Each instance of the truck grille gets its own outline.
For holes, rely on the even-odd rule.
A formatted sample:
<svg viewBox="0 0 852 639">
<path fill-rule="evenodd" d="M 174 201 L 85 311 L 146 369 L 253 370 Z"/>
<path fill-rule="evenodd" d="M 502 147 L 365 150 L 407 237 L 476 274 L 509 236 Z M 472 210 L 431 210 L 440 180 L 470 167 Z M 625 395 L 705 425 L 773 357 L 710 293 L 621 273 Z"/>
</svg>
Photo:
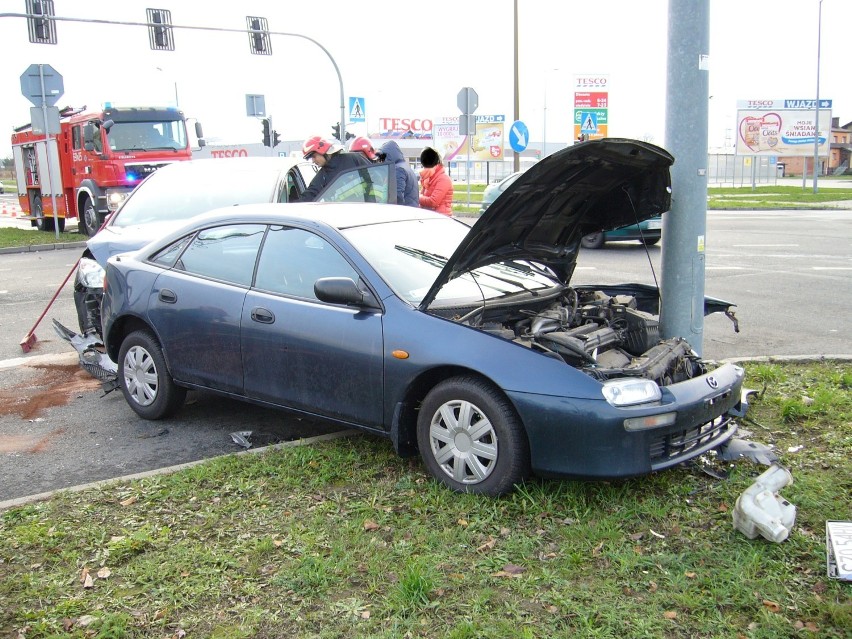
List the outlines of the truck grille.
<svg viewBox="0 0 852 639">
<path fill-rule="evenodd" d="M 727 415 L 722 415 L 714 420 L 695 427 L 659 436 L 652 441 L 650 447 L 650 460 L 653 468 L 664 467 L 691 457 L 691 453 L 699 449 L 707 449 L 715 441 L 721 443 L 736 430 L 737 426 L 733 418 Z"/>
</svg>

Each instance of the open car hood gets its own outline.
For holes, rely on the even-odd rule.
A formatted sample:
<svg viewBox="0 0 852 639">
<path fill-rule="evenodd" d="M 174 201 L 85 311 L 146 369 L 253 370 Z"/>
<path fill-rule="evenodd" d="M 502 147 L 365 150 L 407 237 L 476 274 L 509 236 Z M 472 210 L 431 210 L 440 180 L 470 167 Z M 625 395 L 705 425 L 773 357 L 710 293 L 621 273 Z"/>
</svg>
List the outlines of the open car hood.
<svg viewBox="0 0 852 639">
<path fill-rule="evenodd" d="M 485 211 L 447 262 L 421 304 L 421 308 L 426 308 L 445 284 L 465 272 L 492 263 L 509 260 L 533 260 L 548 266 L 567 284 L 575 266 L 581 238 L 590 233 L 608 231 L 658 216 L 671 208 L 671 181 L 669 169 L 675 160 L 666 150 L 651 144 L 631 139 L 606 138 L 570 146 L 545 158 L 526 171 Z"/>
</svg>

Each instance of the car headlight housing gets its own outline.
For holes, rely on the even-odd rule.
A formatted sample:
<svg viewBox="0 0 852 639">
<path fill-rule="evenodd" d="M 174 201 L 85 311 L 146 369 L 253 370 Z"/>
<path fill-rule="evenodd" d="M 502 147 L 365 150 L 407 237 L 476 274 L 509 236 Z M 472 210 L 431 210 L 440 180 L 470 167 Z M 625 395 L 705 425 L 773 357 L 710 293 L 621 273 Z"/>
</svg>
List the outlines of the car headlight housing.
<svg viewBox="0 0 852 639">
<path fill-rule="evenodd" d="M 608 403 L 616 407 L 622 407 L 661 401 L 662 394 L 659 387 L 654 381 L 640 378 L 624 378 L 608 380 L 602 384 L 602 394 Z"/>
<path fill-rule="evenodd" d="M 89 258 L 81 258 L 78 267 L 76 277 L 77 282 L 87 288 L 103 288 L 105 271 L 96 261 Z"/>
</svg>

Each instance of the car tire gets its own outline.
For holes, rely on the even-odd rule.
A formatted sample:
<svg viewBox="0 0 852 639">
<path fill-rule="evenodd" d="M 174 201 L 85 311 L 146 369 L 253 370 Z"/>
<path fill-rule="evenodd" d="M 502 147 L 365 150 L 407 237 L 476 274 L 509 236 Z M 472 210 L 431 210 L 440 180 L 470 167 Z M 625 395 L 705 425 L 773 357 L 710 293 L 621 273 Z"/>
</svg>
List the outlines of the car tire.
<svg viewBox="0 0 852 639">
<path fill-rule="evenodd" d="M 40 196 L 37 195 L 33 197 L 31 207 L 31 214 L 35 219 L 35 225 L 38 230 L 44 232 L 53 231 L 53 220 L 44 216 L 42 201 Z"/>
<path fill-rule="evenodd" d="M 593 233 L 585 236 L 581 239 L 581 247 L 589 249 L 600 249 L 604 244 L 604 233 Z"/>
<path fill-rule="evenodd" d="M 659 243 L 661 239 L 660 237 L 656 237 L 652 238 L 645 238 L 642 243 L 646 246 L 650 246 L 655 245 Z"/>
<path fill-rule="evenodd" d="M 139 330 L 129 334 L 122 342 L 118 359 L 118 377 L 125 399 L 130 407 L 141 417 L 148 420 L 158 420 L 172 415 L 184 404 L 186 389 L 175 384 L 168 370 L 161 347 L 155 337 L 148 330 Z"/>
<path fill-rule="evenodd" d="M 91 198 L 85 197 L 80 208 L 82 212 L 82 230 L 87 237 L 92 237 L 96 234 L 103 222 L 103 220 L 96 210 Z"/>
<path fill-rule="evenodd" d="M 447 379 L 434 387 L 422 402 L 418 417 L 417 436 L 420 453 L 429 472 L 439 481 L 455 491 L 495 496 L 507 493 L 531 474 L 529 445 L 524 428 L 512 405 L 502 393 L 482 379 L 465 376 Z"/>
</svg>

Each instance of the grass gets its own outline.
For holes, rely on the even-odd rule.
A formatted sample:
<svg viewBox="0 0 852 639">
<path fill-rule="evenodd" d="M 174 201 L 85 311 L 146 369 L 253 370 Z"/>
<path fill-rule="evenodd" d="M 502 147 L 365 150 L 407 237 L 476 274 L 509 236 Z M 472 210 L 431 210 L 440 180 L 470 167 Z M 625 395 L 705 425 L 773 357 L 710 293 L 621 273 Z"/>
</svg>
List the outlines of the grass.
<svg viewBox="0 0 852 639">
<path fill-rule="evenodd" d="M 30 229 L 12 228 L 0 228 L 0 248 L 19 247 L 50 244 L 86 241 L 86 236 L 76 232 L 64 232 L 59 234 L 59 238 L 57 240 L 55 232 L 42 232 L 34 228 Z"/>
<path fill-rule="evenodd" d="M 806 209 L 825 208 L 825 203 L 839 201 L 852 201 L 852 189 L 825 188 L 814 194 L 812 190 L 794 186 L 762 186 L 754 189 L 748 188 L 718 187 L 708 188 L 708 209 L 791 209 L 802 208 Z"/>
<path fill-rule="evenodd" d="M 733 638 L 847 637 L 852 621 L 849 585 L 826 577 L 824 521 L 852 518 L 852 366 L 822 361 L 815 364 L 747 364 L 747 385 L 759 390 L 746 425 L 753 440 L 772 445 L 795 482 L 779 491 L 799 509 L 791 537 L 781 544 L 746 537 L 732 528 L 731 513 L 737 498 L 765 468 L 747 460 L 722 462 L 714 456 L 643 478 L 615 482 L 530 481 L 505 498 L 493 499 L 451 493 L 428 478 L 419 461 L 396 458 L 388 441 L 362 435 L 321 444 L 211 460 L 178 473 L 55 497 L 0 512 L 0 636 L 35 638 L 248 637 L 444 637 L 454 639 L 481 637 L 728 637 Z"/>
</svg>

